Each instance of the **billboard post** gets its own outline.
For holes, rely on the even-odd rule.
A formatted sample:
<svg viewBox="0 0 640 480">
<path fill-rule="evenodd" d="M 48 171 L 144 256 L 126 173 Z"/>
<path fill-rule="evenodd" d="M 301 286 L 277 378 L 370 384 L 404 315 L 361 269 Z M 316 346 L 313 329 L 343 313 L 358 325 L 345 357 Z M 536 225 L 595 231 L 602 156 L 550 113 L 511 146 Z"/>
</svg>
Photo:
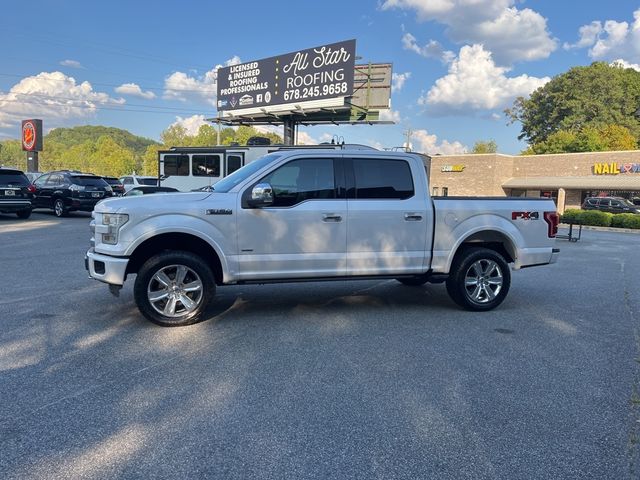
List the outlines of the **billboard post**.
<svg viewBox="0 0 640 480">
<path fill-rule="evenodd" d="M 38 161 L 38 152 L 43 150 L 42 119 L 31 119 L 29 120 L 23 120 L 22 123 L 21 136 L 22 150 L 27 152 L 27 172 L 37 172 L 39 168 Z"/>
</svg>

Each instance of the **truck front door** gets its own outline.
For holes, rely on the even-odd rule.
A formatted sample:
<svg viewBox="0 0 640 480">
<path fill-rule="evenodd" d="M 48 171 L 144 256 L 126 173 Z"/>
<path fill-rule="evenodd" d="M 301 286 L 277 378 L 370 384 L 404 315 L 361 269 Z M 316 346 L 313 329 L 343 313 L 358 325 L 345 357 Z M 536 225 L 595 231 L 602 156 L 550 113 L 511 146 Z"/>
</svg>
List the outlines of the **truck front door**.
<svg viewBox="0 0 640 480">
<path fill-rule="evenodd" d="M 245 204 L 238 208 L 238 253 L 240 278 L 245 280 L 325 277 L 330 276 L 342 276 L 346 274 L 346 248 L 347 222 L 346 200 L 339 186 L 343 178 L 340 160 L 328 157 L 293 159 L 266 175 L 256 183 L 269 183 L 273 188 L 274 201 L 271 206 L 259 208 L 248 208 Z M 242 198 L 250 197 L 252 185 L 243 192 Z"/>
</svg>

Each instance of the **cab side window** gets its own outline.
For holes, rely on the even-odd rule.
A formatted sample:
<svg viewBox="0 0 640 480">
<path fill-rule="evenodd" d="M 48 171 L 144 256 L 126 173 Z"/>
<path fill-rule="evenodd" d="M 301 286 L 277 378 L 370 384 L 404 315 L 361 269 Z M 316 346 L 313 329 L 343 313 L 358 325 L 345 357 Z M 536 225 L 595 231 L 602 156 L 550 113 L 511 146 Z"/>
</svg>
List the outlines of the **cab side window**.
<svg viewBox="0 0 640 480">
<path fill-rule="evenodd" d="M 355 199 L 408 199 L 414 195 L 414 189 L 413 180 L 409 164 L 403 160 L 379 159 L 358 159 L 356 157 L 353 161 L 355 188 Z"/>
<path fill-rule="evenodd" d="M 307 200 L 336 199 L 333 159 L 301 159 L 292 161 L 282 166 L 262 179 L 259 183 L 270 183 L 273 189 L 274 197 L 273 207 L 290 207 Z"/>
</svg>

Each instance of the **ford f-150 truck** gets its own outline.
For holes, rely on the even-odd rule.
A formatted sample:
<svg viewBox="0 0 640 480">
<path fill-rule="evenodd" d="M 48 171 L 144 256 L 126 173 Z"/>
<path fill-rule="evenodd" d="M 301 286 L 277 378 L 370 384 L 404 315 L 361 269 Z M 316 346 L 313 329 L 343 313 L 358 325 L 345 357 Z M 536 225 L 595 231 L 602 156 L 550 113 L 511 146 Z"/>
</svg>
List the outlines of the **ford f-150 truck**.
<svg viewBox="0 0 640 480">
<path fill-rule="evenodd" d="M 409 286 L 444 282 L 452 300 L 468 310 L 485 311 L 495 308 L 507 297 L 511 279 L 509 264 L 515 269 L 554 263 L 560 250 L 554 248 L 558 219 L 554 202 L 548 199 L 430 197 L 428 182 L 429 157 L 424 155 L 363 149 L 276 151 L 256 160 L 215 184 L 213 192 L 165 194 L 103 200 L 96 206 L 91 224 L 94 235 L 84 263 L 91 277 L 108 284 L 116 296 L 129 275 L 135 274 L 134 297 L 140 312 L 151 321 L 164 326 L 187 325 L 201 320 L 218 286 L 233 284 L 375 278 L 393 278 Z"/>
</svg>

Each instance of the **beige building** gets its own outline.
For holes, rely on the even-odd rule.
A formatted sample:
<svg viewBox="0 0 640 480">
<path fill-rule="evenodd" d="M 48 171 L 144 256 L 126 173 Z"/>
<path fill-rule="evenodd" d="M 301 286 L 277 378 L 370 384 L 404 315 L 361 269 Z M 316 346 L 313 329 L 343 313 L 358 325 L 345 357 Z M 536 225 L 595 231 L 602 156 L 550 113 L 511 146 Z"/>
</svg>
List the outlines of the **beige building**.
<svg viewBox="0 0 640 480">
<path fill-rule="evenodd" d="M 522 156 L 495 154 L 434 155 L 432 159 L 430 175 L 431 194 L 438 196 L 484 196 L 549 197 L 554 199 L 561 213 L 568 208 L 579 208 L 585 198 L 589 196 L 618 196 L 630 199 L 640 197 L 640 150 L 620 151 Z"/>
</svg>

